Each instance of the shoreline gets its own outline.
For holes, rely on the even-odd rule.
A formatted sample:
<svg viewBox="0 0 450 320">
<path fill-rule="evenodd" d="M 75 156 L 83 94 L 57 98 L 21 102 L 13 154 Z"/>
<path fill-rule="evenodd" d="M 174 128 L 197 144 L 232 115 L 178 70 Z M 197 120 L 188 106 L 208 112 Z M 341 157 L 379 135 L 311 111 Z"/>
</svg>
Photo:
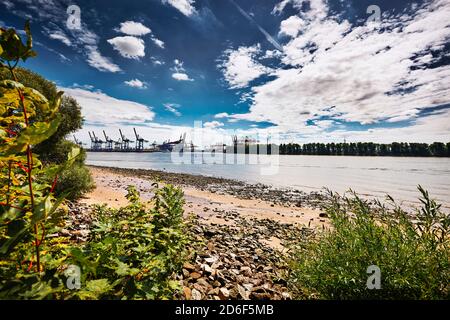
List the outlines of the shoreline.
<svg viewBox="0 0 450 320">
<path fill-rule="evenodd" d="M 90 169 L 98 169 L 107 172 L 126 176 L 143 178 L 147 180 L 156 181 L 161 180 L 167 183 L 183 187 L 188 187 L 213 193 L 231 195 L 243 199 L 256 199 L 271 202 L 278 205 L 302 207 L 307 206 L 313 208 L 320 208 L 323 201 L 328 197 L 323 188 L 321 191 L 312 191 L 308 192 L 294 188 L 280 187 L 271 186 L 261 183 L 254 183 L 228 178 L 182 173 L 164 171 L 160 170 L 125 168 L 91 165 L 86 165 Z"/>
<path fill-rule="evenodd" d="M 229 221 L 216 217 L 217 212 L 227 211 L 236 213 L 240 216 L 274 220 L 283 223 L 303 225 L 310 227 L 324 227 L 326 223 L 321 205 L 325 199 L 325 194 L 315 193 L 308 194 L 298 190 L 287 190 L 274 188 L 261 184 L 249 184 L 244 182 L 228 179 L 158 171 L 142 169 L 128 169 L 93 166 L 88 166 L 97 187 L 78 202 L 89 206 L 98 203 L 104 203 L 114 208 L 127 205 L 126 194 L 126 187 L 134 184 L 144 200 L 150 200 L 152 196 L 153 183 L 159 181 L 181 187 L 185 195 L 185 213 L 193 213 L 207 222 L 221 224 L 229 224 Z"/>
</svg>

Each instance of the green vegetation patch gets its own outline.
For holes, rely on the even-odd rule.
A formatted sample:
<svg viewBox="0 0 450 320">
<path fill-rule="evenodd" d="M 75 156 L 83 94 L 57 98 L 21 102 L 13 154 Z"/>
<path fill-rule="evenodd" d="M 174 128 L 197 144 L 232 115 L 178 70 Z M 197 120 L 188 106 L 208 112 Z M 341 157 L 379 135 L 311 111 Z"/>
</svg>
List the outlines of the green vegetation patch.
<svg viewBox="0 0 450 320">
<path fill-rule="evenodd" d="M 301 298 L 338 299 L 449 299 L 450 261 L 449 237 L 450 225 L 450 217 L 441 211 L 439 205 L 429 197 L 428 193 L 420 187 L 422 207 L 415 215 L 408 214 L 392 201 L 393 206 L 389 208 L 379 202 L 374 207 L 354 194 L 350 197 L 342 197 L 331 193 L 331 199 L 327 206 L 326 211 L 331 220 L 332 229 L 319 234 L 316 238 L 298 242 L 294 245 L 290 264 L 292 271 L 289 279 L 292 290 Z M 380 270 L 380 289 L 371 287 L 371 265 Z"/>
</svg>

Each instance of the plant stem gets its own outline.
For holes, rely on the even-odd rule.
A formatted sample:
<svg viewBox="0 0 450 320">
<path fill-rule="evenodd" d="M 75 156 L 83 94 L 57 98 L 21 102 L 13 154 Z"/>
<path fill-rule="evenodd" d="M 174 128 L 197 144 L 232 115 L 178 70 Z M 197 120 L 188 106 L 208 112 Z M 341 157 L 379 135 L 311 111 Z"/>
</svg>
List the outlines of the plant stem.
<svg viewBox="0 0 450 320">
<path fill-rule="evenodd" d="M 30 195 L 30 199 L 31 211 L 34 212 L 34 196 L 32 182 L 32 177 L 33 163 L 31 147 L 28 143 L 27 148 L 27 153 L 26 151 L 27 156 L 28 182 Z M 34 224 L 35 241 L 36 259 L 37 263 L 36 264 L 37 272 L 40 272 L 40 246 L 38 225 Z M 23 109 L 25 124 L 27 128 L 29 124 L 26 107 L 24 101 L 24 97 L 22 91 L 18 88 L 18 92 L 20 100 Z M 14 71 L 15 66 L 17 66 L 18 60 L 17 60 L 15 65 L 12 67 L 8 61 L 9 70 L 13 77 L 14 81 L 19 82 Z"/>
<path fill-rule="evenodd" d="M 12 163 L 11 159 L 8 163 L 8 178 L 7 195 L 6 204 L 9 205 L 10 199 L 10 189 L 12 180 L 11 177 L 12 167 Z"/>
</svg>

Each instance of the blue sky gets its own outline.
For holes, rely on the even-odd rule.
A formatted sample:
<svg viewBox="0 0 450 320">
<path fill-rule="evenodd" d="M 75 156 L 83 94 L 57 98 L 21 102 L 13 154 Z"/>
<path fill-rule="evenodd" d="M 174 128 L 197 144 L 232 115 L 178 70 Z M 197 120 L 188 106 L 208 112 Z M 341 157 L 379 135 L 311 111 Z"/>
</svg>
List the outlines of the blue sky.
<svg viewBox="0 0 450 320">
<path fill-rule="evenodd" d="M 282 140 L 303 142 L 322 141 L 382 141 L 450 141 L 449 45 L 450 27 L 449 22 L 450 0 L 411 1 L 271 0 L 132 0 L 125 1 L 0 0 L 0 24 L 19 28 L 30 18 L 38 57 L 30 60 L 24 66 L 42 74 L 80 102 L 86 120 L 85 127 L 78 135 L 86 141 L 88 130 L 110 130 L 115 138 L 117 129 L 122 126 L 129 134 L 135 125 L 151 140 L 161 140 L 188 130 L 197 121 L 203 121 L 208 141 L 217 142 L 234 130 L 241 135 L 280 133 Z M 75 29 L 67 25 L 67 7 L 74 4 L 81 9 L 81 25 Z M 366 12 L 371 4 L 380 7 L 380 17 L 367 21 L 375 11 Z"/>
</svg>

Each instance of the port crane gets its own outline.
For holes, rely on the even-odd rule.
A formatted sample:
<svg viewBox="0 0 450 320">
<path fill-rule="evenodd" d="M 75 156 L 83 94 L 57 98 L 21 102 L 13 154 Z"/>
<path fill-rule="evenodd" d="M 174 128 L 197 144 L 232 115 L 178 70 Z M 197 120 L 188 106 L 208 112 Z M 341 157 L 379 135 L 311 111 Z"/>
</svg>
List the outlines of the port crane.
<svg viewBox="0 0 450 320">
<path fill-rule="evenodd" d="M 109 137 L 106 134 L 105 130 L 103 130 L 103 132 L 105 139 L 106 143 L 106 147 L 105 148 L 110 151 L 113 149 L 113 145 L 114 141 Z"/>
<path fill-rule="evenodd" d="M 135 128 L 133 128 L 135 134 L 136 140 L 136 150 L 139 151 L 143 151 L 144 149 L 144 143 L 149 141 L 139 136 Z"/>
<path fill-rule="evenodd" d="M 135 142 L 133 141 L 132 141 L 124 136 L 120 128 L 119 130 L 122 141 L 122 144 L 121 145 L 122 149 L 127 150 L 131 149 L 130 148 L 130 143 Z"/>
<path fill-rule="evenodd" d="M 81 141 L 77 140 L 77 139 L 75 135 L 73 135 L 74 141 L 81 149 L 83 147 L 83 143 Z"/>
<path fill-rule="evenodd" d="M 100 139 L 96 136 L 94 131 L 92 131 L 92 134 L 95 140 L 98 147 L 98 149 L 102 149 L 102 146 L 105 142 L 104 141 Z"/>
<path fill-rule="evenodd" d="M 88 131 L 91 141 L 91 148 L 94 150 L 101 150 L 103 145 L 104 141 L 103 141 L 96 136 L 94 131 L 91 132 L 93 133 L 89 132 Z"/>
</svg>

